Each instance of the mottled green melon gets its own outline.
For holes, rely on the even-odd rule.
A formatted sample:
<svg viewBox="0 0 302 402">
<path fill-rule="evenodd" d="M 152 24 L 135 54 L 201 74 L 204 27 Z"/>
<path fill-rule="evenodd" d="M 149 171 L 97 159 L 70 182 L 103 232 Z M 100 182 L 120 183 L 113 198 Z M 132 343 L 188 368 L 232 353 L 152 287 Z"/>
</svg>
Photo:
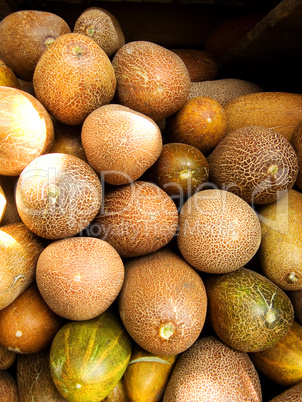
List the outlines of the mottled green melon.
<svg viewBox="0 0 302 402">
<path fill-rule="evenodd" d="M 85 402 L 96 401 L 100 401 L 106 397 L 116 385 L 124 374 L 130 359 L 132 347 L 130 337 L 124 328 L 118 316 L 111 311 L 107 310 L 94 319 L 83 321 L 71 321 L 64 325 L 57 333 L 53 340 L 50 351 L 50 367 L 52 377 L 57 388 L 63 397 L 68 401 Z"/>
</svg>

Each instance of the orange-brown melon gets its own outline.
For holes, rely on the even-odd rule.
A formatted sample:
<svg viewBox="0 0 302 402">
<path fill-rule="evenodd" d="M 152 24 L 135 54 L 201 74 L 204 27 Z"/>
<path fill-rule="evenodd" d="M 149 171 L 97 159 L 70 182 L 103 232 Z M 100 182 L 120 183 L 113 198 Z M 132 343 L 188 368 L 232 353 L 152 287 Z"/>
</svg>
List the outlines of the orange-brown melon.
<svg viewBox="0 0 302 402">
<path fill-rule="evenodd" d="M 4 402 L 19 402 L 19 393 L 16 380 L 12 373 L 4 370 L 0 372 L 0 391 L 1 401 Z"/>
<path fill-rule="evenodd" d="M 266 92 L 262 92 L 246 94 L 234 99 L 227 104 L 225 108 L 228 124 L 228 132 L 231 132 L 239 128 L 247 126 L 261 126 L 273 129 L 290 141 L 294 130 L 297 125 L 302 119 L 302 94 L 283 92 Z"/>
<path fill-rule="evenodd" d="M 209 80 L 215 80 L 218 75 L 218 65 L 215 59 L 212 54 L 203 50 L 199 49 L 183 48 L 185 49 L 170 49 L 175 53 L 182 59 L 186 66 L 188 70 L 190 76 L 191 82 L 197 82 Z"/>
<path fill-rule="evenodd" d="M 54 130 L 51 118 L 44 106 L 33 96 L 19 89 L 10 87 L 0 86 L 0 107 L 1 111 L 0 128 L 0 175 L 14 176 L 19 175 L 24 168 L 35 158 L 49 151 L 52 145 L 54 138 Z"/>
<path fill-rule="evenodd" d="M 164 394 L 163 402 L 172 402 L 177 401 L 186 402 L 197 401 L 201 402 L 216 401 L 241 401 L 262 402 L 262 391 L 259 376 L 247 353 L 238 351 L 226 345 L 214 336 L 207 336 L 199 339 L 186 351 L 181 354 L 172 373 Z"/>
<path fill-rule="evenodd" d="M 170 242 L 176 233 L 178 221 L 178 214 L 177 207 L 167 193 L 158 186 L 150 182 L 138 180 L 139 181 L 113 189 L 105 194 L 103 203 L 101 208 L 95 219 L 88 229 L 90 235 L 98 237 L 110 243 L 118 252 L 123 257 L 134 257 L 139 256 L 153 252 L 161 248 Z"/>
<path fill-rule="evenodd" d="M 21 222 L 1 226 L 0 231 L 0 253 L 1 257 L 0 264 L 0 275 L 1 279 L 0 286 L 0 309 L 4 308 L 13 302 L 35 279 L 36 264 L 39 256 L 44 248 L 43 242 Z"/>
<path fill-rule="evenodd" d="M 16 190 L 16 202 L 19 215 L 25 225 L 38 236 L 49 239 L 58 239 L 73 236 L 79 233 L 94 219 L 100 208 L 102 200 L 102 190 L 101 183 L 97 175 L 91 167 L 83 160 L 73 155 L 57 153 L 50 153 L 41 156 L 30 163 L 21 173 L 18 180 Z"/>
<path fill-rule="evenodd" d="M 296 181 L 296 185 L 301 192 L 302 190 L 302 119 L 295 128 L 292 135 L 291 139 L 291 143 L 295 151 L 298 158 L 299 170 L 298 175 Z"/>
<path fill-rule="evenodd" d="M 134 258 L 125 263 L 125 280 L 118 300 L 120 316 L 128 332 L 137 344 L 150 353 L 161 355 L 174 355 L 182 352 L 191 346 L 199 336 L 204 325 L 207 308 L 207 298 L 203 281 L 196 271 L 177 254 L 168 248 L 164 248 L 145 256 Z"/>
<path fill-rule="evenodd" d="M 83 146 L 89 163 L 96 172 L 103 175 L 105 182 L 115 185 L 127 184 L 140 178 L 145 171 L 156 162 L 159 156 L 162 148 L 162 138 L 160 129 L 152 119 L 142 114 L 122 105 L 111 104 L 102 106 L 91 113 L 85 120 L 82 127 L 81 136 Z"/>
<path fill-rule="evenodd" d="M 64 19 L 53 13 L 45 11 L 35 10 L 20 10 L 7 15 L 0 23 L 0 43 L 1 41 L 0 57 L 13 71 L 17 77 L 25 81 L 32 81 L 34 70 L 39 59 L 44 52 L 55 39 L 64 34 L 70 33 L 70 27 Z"/>
<path fill-rule="evenodd" d="M 296 154 L 293 148 L 287 139 L 281 134 L 274 129 L 261 126 L 248 126 L 240 128 L 229 133 L 223 138 L 208 157 L 210 176 L 210 181 L 220 188 L 223 188 L 238 195 L 250 204 L 267 204 L 275 201 L 294 186 L 298 172 L 298 162 Z"/>
<path fill-rule="evenodd" d="M 36 401 L 62 402 L 66 401 L 57 389 L 51 376 L 50 365 L 50 355 L 49 357 L 50 350 L 48 347 L 39 352 L 30 354 L 17 354 L 16 371 L 16 377 L 20 398 L 19 402 Z"/>
<path fill-rule="evenodd" d="M 166 120 L 166 126 L 163 134 L 166 142 L 178 142 L 188 144 L 200 150 L 204 155 L 208 155 L 210 153 L 226 134 L 227 122 L 225 111 L 223 106 L 213 98 L 200 96 L 187 100 L 181 108 Z"/>
<path fill-rule="evenodd" d="M 115 16 L 107 10 L 99 7 L 90 7 L 82 12 L 76 21 L 72 32 L 83 34 L 93 39 L 105 52 L 110 58 L 115 54 L 117 50 L 125 44 L 125 37 L 119 22 Z"/>
<path fill-rule="evenodd" d="M 53 242 L 42 251 L 37 262 L 36 271 L 36 280 L 38 288 L 43 298 L 51 309 L 57 314 L 69 320 L 87 320 L 96 317 L 105 311 L 114 301 L 118 295 L 122 286 L 124 278 L 124 266 L 120 256 L 114 248 L 108 243 L 100 239 L 87 237 L 72 237 Z"/>
<path fill-rule="evenodd" d="M 0 331 L 0 343 L 9 349 L 17 353 L 25 353 L 27 354 L 39 352 L 51 344 L 53 338 L 65 321 L 57 315 L 49 308 L 39 292 L 35 283 L 33 283 L 8 306 L 0 311 L 0 318 L 1 322 Z"/>
<path fill-rule="evenodd" d="M 232 100 L 246 94 L 252 93 L 263 92 L 262 88 L 257 84 L 252 82 L 240 79 L 234 78 L 225 78 L 223 79 L 210 80 L 199 82 L 192 82 L 190 91 L 188 99 L 198 96 L 205 96 L 213 98 L 223 106 Z"/>
<path fill-rule="evenodd" d="M 155 121 L 159 121 L 164 119 L 178 110 L 186 101 L 190 91 L 190 78 L 189 73 L 184 63 L 178 55 L 164 47 L 149 41 L 133 41 L 127 43 L 117 51 L 112 61 L 116 76 L 117 82 L 116 98 L 118 102 L 150 117 Z"/>
<path fill-rule="evenodd" d="M 106 54 L 94 40 L 84 35 L 76 33 L 72 33 L 63 35 L 56 39 L 52 45 L 43 53 L 36 66 L 33 78 L 33 85 L 36 96 L 40 101 L 49 111 L 53 116 L 63 123 L 75 125 L 82 123 L 89 113 L 98 107 L 104 104 L 110 103 L 114 95 L 116 87 L 116 77 L 110 60 Z"/>
<path fill-rule="evenodd" d="M 177 239 L 178 248 L 187 262 L 195 268 L 201 271 L 214 274 L 222 274 L 227 272 L 231 272 L 241 267 L 252 259 L 259 247 L 261 239 L 261 229 L 259 220 L 254 210 L 246 202 L 236 195 L 225 190 L 211 189 L 198 191 L 188 199 L 181 209 L 179 219 L 179 227 Z"/>
</svg>

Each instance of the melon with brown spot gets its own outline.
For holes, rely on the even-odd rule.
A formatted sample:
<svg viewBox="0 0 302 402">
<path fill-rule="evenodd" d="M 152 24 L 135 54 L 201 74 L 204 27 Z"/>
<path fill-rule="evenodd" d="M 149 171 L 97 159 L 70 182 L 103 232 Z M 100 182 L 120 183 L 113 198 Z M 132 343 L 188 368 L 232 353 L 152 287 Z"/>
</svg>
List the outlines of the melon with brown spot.
<svg viewBox="0 0 302 402">
<path fill-rule="evenodd" d="M 261 229 L 260 222 L 255 212 L 249 204 L 233 193 L 224 190 L 214 189 L 208 189 L 197 192 L 188 199 L 181 209 L 179 219 L 179 230 L 177 240 L 178 247 L 185 260 L 195 268 L 201 271 L 214 274 L 230 272 L 239 268 L 249 262 L 256 253 L 260 245 L 261 237 Z"/>
<path fill-rule="evenodd" d="M 214 336 L 206 336 L 199 339 L 187 350 L 181 354 L 171 375 L 164 394 L 163 402 L 190 402 L 194 401 L 203 402 L 213 401 L 217 402 L 226 401 L 237 401 L 262 402 L 262 392 L 259 376 L 252 362 L 247 353 L 242 352 L 232 349 Z"/>
<path fill-rule="evenodd" d="M 91 113 L 85 120 L 82 127 L 81 136 L 83 146 L 89 163 L 92 168 L 104 177 L 105 182 L 115 185 L 127 184 L 140 178 L 145 171 L 156 162 L 162 149 L 162 138 L 160 129 L 152 119 L 123 105 L 111 104 L 102 106 Z"/>
<path fill-rule="evenodd" d="M 39 236 L 48 239 L 58 239 L 73 236 L 77 234 L 82 230 L 94 219 L 100 208 L 101 204 L 102 190 L 100 181 L 97 175 L 91 167 L 84 161 L 76 156 L 58 153 L 50 153 L 37 158 L 33 161 L 24 169 L 19 177 L 16 189 L 16 202 L 18 211 L 22 220 L 29 229 Z"/>
<path fill-rule="evenodd" d="M 71 33 L 63 35 L 56 39 L 52 45 L 43 53 L 36 66 L 33 78 L 33 85 L 36 96 L 44 106 L 48 109 L 50 113 L 60 121 L 64 123 L 74 125 L 81 124 L 88 115 L 90 113 L 101 105 L 110 103 L 114 95 L 116 87 L 116 77 L 110 59 L 94 40 L 84 35 L 76 33 Z"/>
<path fill-rule="evenodd" d="M 117 51 L 112 61 L 116 76 L 117 82 L 117 89 L 116 93 L 118 102 L 150 117 L 157 122 L 164 119 L 178 110 L 186 102 L 190 89 L 190 78 L 189 73 L 184 63 L 178 55 L 162 46 L 148 41 L 142 41 L 138 40 L 127 43 Z"/>
<path fill-rule="evenodd" d="M 93 318 L 105 311 L 114 301 L 118 295 L 122 286 L 124 278 L 124 266 L 120 256 L 114 248 L 108 243 L 100 239 L 88 237 L 71 237 L 53 242 L 46 247 L 40 255 L 36 267 L 36 280 L 40 293 L 50 308 L 57 314 L 69 320 L 85 320 Z"/>
<path fill-rule="evenodd" d="M 286 138 L 276 131 L 271 128 L 260 126 L 249 126 L 240 128 L 227 134 L 219 143 L 208 157 L 210 176 L 210 180 L 218 186 L 238 195 L 250 204 L 267 204 L 275 201 L 279 198 L 294 186 L 298 172 L 298 161 L 297 156 L 292 146 Z"/>
<path fill-rule="evenodd" d="M 178 213 L 176 205 L 166 192 L 156 185 L 150 182 L 138 180 L 133 183 L 115 188 L 105 194 L 103 204 L 95 219 L 88 229 L 88 233 L 92 236 L 98 237 L 110 243 L 118 252 L 123 257 L 134 257 L 139 256 L 153 252 L 161 248 L 170 242 L 176 233 L 178 221 Z"/>
<path fill-rule="evenodd" d="M 204 325 L 207 308 L 207 297 L 203 281 L 196 271 L 175 252 L 167 247 L 145 256 L 137 257 L 126 262 L 125 267 L 125 280 L 118 299 L 119 312 L 126 329 L 135 342 L 148 352 L 159 355 L 174 355 L 182 352 L 191 346 L 199 336 Z"/>
<path fill-rule="evenodd" d="M 125 44 L 125 37 L 119 22 L 115 16 L 107 10 L 99 7 L 90 7 L 83 11 L 76 21 L 74 27 L 73 32 L 83 34 L 93 39 L 105 52 L 109 57 L 113 56 L 119 48 Z"/>
<path fill-rule="evenodd" d="M 290 141 L 294 129 L 302 119 L 302 94 L 285 92 L 266 92 L 261 92 L 246 94 L 232 100 L 225 106 L 225 110 L 228 122 L 228 132 L 231 132 L 239 128 L 247 126 L 261 126 L 273 129 Z"/>
</svg>

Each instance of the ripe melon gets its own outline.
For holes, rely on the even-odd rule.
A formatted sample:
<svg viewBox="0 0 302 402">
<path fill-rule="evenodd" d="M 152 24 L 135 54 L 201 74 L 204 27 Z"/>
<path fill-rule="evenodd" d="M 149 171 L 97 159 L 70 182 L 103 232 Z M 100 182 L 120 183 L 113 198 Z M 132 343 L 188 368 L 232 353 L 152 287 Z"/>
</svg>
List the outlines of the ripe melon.
<svg viewBox="0 0 302 402">
<path fill-rule="evenodd" d="M 90 113 L 101 105 L 110 103 L 114 95 L 116 87 L 116 77 L 110 60 L 106 54 L 94 40 L 84 35 L 76 33 L 71 33 L 63 35 L 56 39 L 52 45 L 43 53 L 36 66 L 33 78 L 33 84 L 35 93 L 37 98 L 55 118 L 64 123 L 74 125 L 81 124 L 88 115 Z"/>
<path fill-rule="evenodd" d="M 101 401 L 109 394 L 123 376 L 129 362 L 131 355 L 132 344 L 131 339 L 117 316 L 111 310 L 107 310 L 97 317 L 90 320 L 80 321 L 71 321 L 65 324 L 56 334 L 51 345 L 50 354 L 50 369 L 53 380 L 58 390 L 67 401 L 76 402 Z"/>
</svg>

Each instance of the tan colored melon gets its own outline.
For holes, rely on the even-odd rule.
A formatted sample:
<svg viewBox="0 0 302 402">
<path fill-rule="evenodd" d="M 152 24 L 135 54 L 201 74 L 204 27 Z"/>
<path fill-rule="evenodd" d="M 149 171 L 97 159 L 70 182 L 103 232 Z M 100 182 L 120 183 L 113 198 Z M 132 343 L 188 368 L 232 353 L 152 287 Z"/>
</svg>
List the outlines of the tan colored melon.
<svg viewBox="0 0 302 402">
<path fill-rule="evenodd" d="M 92 225 L 87 229 L 91 236 L 96 236 L 110 243 L 118 252 L 123 257 L 135 257 L 154 252 L 169 243 L 173 238 L 176 232 L 178 221 L 178 213 L 177 208 L 173 201 L 163 189 L 153 183 L 140 180 L 127 185 L 121 186 L 106 193 L 103 204 Z"/>
<path fill-rule="evenodd" d="M 49 346 L 53 338 L 64 322 L 62 318 L 57 315 L 49 308 L 39 292 L 35 283 L 33 283 L 8 306 L 0 311 L 0 319 L 1 323 L 0 330 L 0 343 L 10 350 L 19 353 L 24 353 L 28 354 L 38 352 Z"/>
<path fill-rule="evenodd" d="M 34 281 L 35 277 L 36 264 L 39 256 L 44 248 L 42 241 L 21 222 L 5 225 L 0 228 L 0 275 L 1 279 L 0 286 L 0 309 L 4 308 L 10 304 Z"/>
<path fill-rule="evenodd" d="M 178 110 L 186 102 L 190 89 L 190 78 L 189 73 L 184 63 L 178 55 L 162 46 L 148 41 L 142 41 L 138 40 L 127 43 L 117 51 L 112 61 L 116 76 L 117 82 L 117 88 L 116 93 L 118 102 L 146 115 L 157 121 L 164 119 Z"/>
<path fill-rule="evenodd" d="M 234 99 L 241 96 L 246 94 L 253 93 L 262 92 L 262 89 L 259 85 L 252 82 L 240 79 L 234 78 L 226 78 L 222 79 L 210 80 L 198 82 L 192 82 L 190 92 L 188 99 L 198 96 L 206 96 L 211 97 L 224 106 L 229 102 Z"/>
<path fill-rule="evenodd" d="M 197 192 L 188 199 L 181 209 L 179 219 L 179 227 L 177 239 L 178 247 L 182 255 L 190 265 L 201 271 L 216 274 L 230 272 L 240 268 L 252 259 L 259 247 L 261 239 L 261 229 L 259 220 L 256 214 L 249 204 L 235 194 L 227 191 L 216 189 L 208 189 Z"/>
<path fill-rule="evenodd" d="M 35 158 L 49 151 L 52 145 L 54 138 L 54 130 L 52 121 L 45 107 L 33 96 L 19 89 L 10 87 L 0 86 L 0 107 L 1 111 L 0 122 L 0 175 L 17 176 Z"/>
<path fill-rule="evenodd" d="M 218 65 L 216 60 L 212 54 L 200 49 L 185 48 L 183 49 L 170 49 L 175 53 L 182 59 L 186 66 L 188 70 L 190 76 L 191 82 L 197 82 L 216 79 L 218 74 Z"/>
<path fill-rule="evenodd" d="M 228 123 L 228 133 L 245 126 L 261 126 L 273 129 L 290 141 L 294 129 L 302 119 L 302 94 L 283 92 L 260 92 L 243 95 L 229 102 L 225 107 Z"/>
<path fill-rule="evenodd" d="M 36 280 L 38 288 L 43 298 L 51 309 L 57 314 L 69 320 L 87 320 L 96 317 L 105 311 L 114 301 L 118 295 L 122 286 L 124 278 L 124 266 L 120 256 L 110 244 L 100 239 L 87 237 L 70 237 L 70 238 L 59 240 L 51 243 L 42 251 L 37 262 L 36 271 Z"/>
<path fill-rule="evenodd" d="M 137 344 L 150 353 L 161 355 L 174 355 L 182 352 L 191 346 L 199 336 L 204 325 L 207 307 L 207 298 L 203 281 L 196 271 L 175 252 L 167 248 L 164 248 L 146 256 L 134 258 L 125 263 L 125 280 L 118 300 L 120 316 L 129 334 Z"/>
<path fill-rule="evenodd" d="M 93 39 L 105 52 L 109 57 L 113 56 L 119 48 L 125 44 L 125 36 L 119 22 L 114 15 L 107 10 L 99 7 L 90 7 L 82 12 L 76 21 L 74 27 L 73 32 L 83 34 Z"/>
<path fill-rule="evenodd" d="M 299 170 L 296 182 L 298 189 L 302 191 L 302 119 L 295 128 L 292 135 L 291 142 L 292 145 L 296 153 L 298 159 L 299 169 Z"/>
<path fill-rule="evenodd" d="M 33 85 L 36 96 L 55 118 L 64 123 L 74 125 L 81 124 L 88 115 L 90 113 L 101 105 L 110 103 L 114 95 L 116 87 L 116 80 L 114 71 L 110 60 L 106 54 L 94 40 L 84 35 L 76 33 L 71 33 L 63 35 L 56 39 L 52 45 L 43 53 L 36 66 L 33 78 Z"/>
<path fill-rule="evenodd" d="M 268 402 L 299 402 L 301 401 L 302 389 L 302 382 L 300 382 L 300 383 L 288 388 L 284 391 L 277 395 Z"/>
<path fill-rule="evenodd" d="M 0 43 L 1 41 L 0 57 L 13 71 L 19 78 L 25 81 L 32 81 L 34 70 L 39 58 L 52 42 L 58 37 L 64 34 L 70 33 L 70 27 L 64 19 L 53 13 L 45 11 L 35 10 L 19 10 L 8 15 L 0 22 Z"/>
<path fill-rule="evenodd" d="M 220 187 L 236 194 L 251 204 L 267 204 L 275 201 L 294 186 L 298 172 L 298 162 L 296 154 L 293 148 L 287 139 L 281 134 L 274 129 L 261 126 L 250 126 L 240 128 L 229 133 L 223 138 L 208 157 L 210 176 L 211 182 Z"/>
<path fill-rule="evenodd" d="M 102 200 L 102 189 L 100 181 L 93 169 L 83 160 L 73 155 L 58 153 L 50 153 L 37 158 L 33 161 L 24 169 L 19 177 L 16 189 L 16 201 L 18 212 L 22 220 L 29 229 L 41 237 L 49 239 L 58 239 L 73 236 L 79 233 L 94 219 L 100 208 Z"/>
<path fill-rule="evenodd" d="M 18 390 L 17 383 L 14 377 L 10 372 L 3 370 L 4 371 L 0 371 L 0 393 L 1 401 L 4 402 L 19 402 L 19 394 Z"/>
<path fill-rule="evenodd" d="M 206 336 L 199 339 L 187 350 L 181 354 L 172 373 L 164 394 L 163 402 L 190 402 L 194 401 L 203 402 L 239 401 L 262 402 L 262 392 L 259 376 L 254 366 L 247 353 L 238 351 L 228 346 L 214 336 Z"/>
<path fill-rule="evenodd" d="M 111 104 L 102 106 L 91 113 L 85 120 L 82 127 L 81 136 L 83 146 L 89 163 L 93 169 L 104 177 L 105 182 L 115 185 L 127 184 L 140 178 L 145 171 L 155 163 L 161 153 L 162 147 L 162 138 L 160 129 L 152 119 L 123 105 Z"/>
</svg>

